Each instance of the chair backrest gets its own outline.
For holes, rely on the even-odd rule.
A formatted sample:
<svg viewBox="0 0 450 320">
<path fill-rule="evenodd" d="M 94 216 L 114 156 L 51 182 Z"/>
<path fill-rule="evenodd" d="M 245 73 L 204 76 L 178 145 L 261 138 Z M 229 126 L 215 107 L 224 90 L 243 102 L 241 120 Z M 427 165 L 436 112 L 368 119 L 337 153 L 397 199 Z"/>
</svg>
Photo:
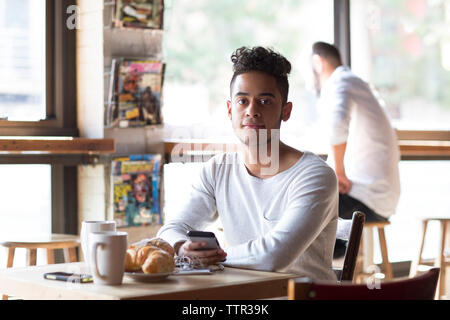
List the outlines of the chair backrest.
<svg viewBox="0 0 450 320">
<path fill-rule="evenodd" d="M 338 219 L 338 223 L 337 230 L 336 239 L 344 240 L 348 241 L 346 252 L 345 254 L 343 268 L 341 269 L 335 270 L 339 281 L 352 281 L 357 260 L 360 244 L 362 234 L 365 220 L 365 214 L 359 211 L 355 211 L 353 214 L 352 219 Z"/>
<path fill-rule="evenodd" d="M 440 268 L 432 268 L 427 272 L 414 278 L 394 280 L 387 282 L 378 283 L 377 285 L 327 282 L 313 282 L 306 278 L 290 279 L 288 285 L 288 298 L 291 300 L 433 300 L 434 298 L 440 271 Z"/>
</svg>

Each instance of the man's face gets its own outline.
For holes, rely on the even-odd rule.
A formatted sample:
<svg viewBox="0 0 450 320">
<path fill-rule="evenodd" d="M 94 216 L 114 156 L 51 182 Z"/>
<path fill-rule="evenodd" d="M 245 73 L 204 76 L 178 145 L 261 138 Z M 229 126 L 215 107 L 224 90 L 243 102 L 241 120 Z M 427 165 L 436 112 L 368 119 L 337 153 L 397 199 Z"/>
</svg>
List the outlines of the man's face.
<svg viewBox="0 0 450 320">
<path fill-rule="evenodd" d="M 259 71 L 251 71 L 237 76 L 231 89 L 231 101 L 227 101 L 228 114 L 235 132 L 240 141 L 247 145 L 252 145 L 266 143 L 271 140 L 271 129 L 280 129 L 281 120 L 288 121 L 293 105 L 289 102 L 282 106 L 282 99 L 275 77 Z M 267 139 L 259 141 L 260 133 L 267 133 Z"/>
</svg>

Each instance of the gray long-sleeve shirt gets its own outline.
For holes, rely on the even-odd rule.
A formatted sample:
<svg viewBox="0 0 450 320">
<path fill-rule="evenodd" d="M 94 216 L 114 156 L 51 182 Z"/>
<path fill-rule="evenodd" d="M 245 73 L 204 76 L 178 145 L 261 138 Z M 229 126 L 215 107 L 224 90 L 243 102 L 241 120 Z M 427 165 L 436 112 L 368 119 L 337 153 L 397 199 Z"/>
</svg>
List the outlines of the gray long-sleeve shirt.
<svg viewBox="0 0 450 320">
<path fill-rule="evenodd" d="M 314 279 L 335 280 L 336 278 L 332 269 L 332 257 L 335 240 L 338 214 L 338 202 L 337 179 L 332 169 L 322 160 L 310 152 L 304 152 L 303 156 L 291 167 L 268 179 L 260 179 L 249 174 L 241 157 L 236 153 L 228 153 L 215 156 L 204 165 L 197 180 L 193 182 L 190 197 L 177 214 L 172 216 L 159 231 L 158 235 L 173 245 L 177 242 L 187 240 L 186 234 L 187 230 L 202 230 L 219 217 L 223 227 L 226 246 L 227 257 L 225 265 L 260 270 L 286 272 L 294 273 Z"/>
</svg>

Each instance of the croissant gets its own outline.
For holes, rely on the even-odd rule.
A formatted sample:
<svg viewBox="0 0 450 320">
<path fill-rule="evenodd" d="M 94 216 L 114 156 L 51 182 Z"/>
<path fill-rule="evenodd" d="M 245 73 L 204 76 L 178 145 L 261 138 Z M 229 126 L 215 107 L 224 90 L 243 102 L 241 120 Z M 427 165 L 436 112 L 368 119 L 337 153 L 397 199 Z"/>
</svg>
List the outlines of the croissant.
<svg viewBox="0 0 450 320">
<path fill-rule="evenodd" d="M 125 271 L 130 272 L 142 271 L 145 273 L 162 273 L 171 272 L 175 269 L 174 255 L 153 245 L 147 245 L 139 248 L 132 246 L 127 249 L 125 259 Z M 159 238 L 157 241 L 153 241 L 148 242 L 156 243 L 165 247 L 173 252 L 173 248 L 167 243 L 161 242 Z"/>
<path fill-rule="evenodd" d="M 175 267 L 174 258 L 168 252 L 161 250 L 157 250 L 151 252 L 147 258 L 142 266 L 142 271 L 145 273 L 152 273 L 150 274 L 159 273 L 164 273 L 173 272 Z"/>
<path fill-rule="evenodd" d="M 161 250 L 159 248 L 154 246 L 149 245 L 138 249 L 136 257 L 136 264 L 140 266 L 141 267 L 144 263 L 147 258 L 150 254 L 152 252 L 157 250 Z"/>
<path fill-rule="evenodd" d="M 141 270 L 141 265 L 137 264 L 136 261 L 137 256 L 137 252 L 136 248 L 132 247 L 131 247 L 127 249 L 125 259 L 125 271 L 133 272 Z"/>
<path fill-rule="evenodd" d="M 151 239 L 148 243 L 147 241 L 147 246 L 154 246 L 159 248 L 165 251 L 171 255 L 173 257 L 175 254 L 174 248 L 166 241 L 160 238 L 153 238 L 155 239 Z"/>
</svg>

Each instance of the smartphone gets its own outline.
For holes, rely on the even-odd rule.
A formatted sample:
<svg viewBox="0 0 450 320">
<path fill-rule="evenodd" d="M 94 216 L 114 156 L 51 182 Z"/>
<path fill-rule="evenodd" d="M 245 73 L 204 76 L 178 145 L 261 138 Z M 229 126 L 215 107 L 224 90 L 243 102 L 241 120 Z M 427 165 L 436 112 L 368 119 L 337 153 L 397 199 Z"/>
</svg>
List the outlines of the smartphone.
<svg viewBox="0 0 450 320">
<path fill-rule="evenodd" d="M 213 232 L 195 231 L 189 231 L 188 230 L 187 235 L 192 242 L 205 242 L 206 246 L 198 250 L 203 250 L 220 249 L 220 246 L 218 241 Z"/>
<path fill-rule="evenodd" d="M 88 283 L 93 282 L 93 279 L 91 275 L 85 274 L 81 274 L 62 272 L 53 272 L 51 273 L 45 273 L 44 276 L 45 279 L 62 281 L 74 283 Z"/>
</svg>

